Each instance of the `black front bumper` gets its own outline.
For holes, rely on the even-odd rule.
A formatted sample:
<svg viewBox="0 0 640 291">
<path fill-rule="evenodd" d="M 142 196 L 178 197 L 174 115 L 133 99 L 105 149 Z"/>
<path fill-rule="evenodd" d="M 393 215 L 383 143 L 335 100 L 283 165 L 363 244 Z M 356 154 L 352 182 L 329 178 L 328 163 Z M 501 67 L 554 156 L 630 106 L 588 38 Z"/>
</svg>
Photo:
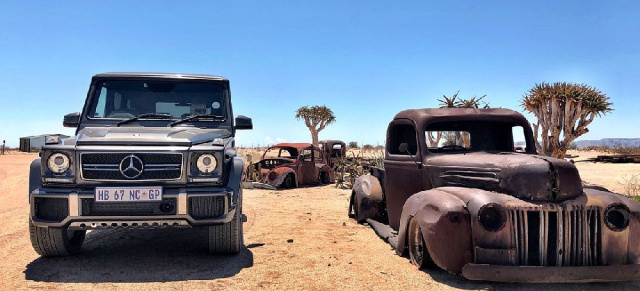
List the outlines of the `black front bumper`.
<svg viewBox="0 0 640 291">
<path fill-rule="evenodd" d="M 137 228 L 180 227 L 191 227 L 213 225 L 227 223 L 233 219 L 237 207 L 237 198 L 233 192 L 221 187 L 173 188 L 163 188 L 163 202 L 94 203 L 94 189 L 48 188 L 41 187 L 30 193 L 30 218 L 34 225 L 40 227 L 59 227 L 73 229 L 94 229 L 120 227 Z M 170 204 L 173 208 L 168 211 L 161 211 L 156 207 L 162 203 Z"/>
</svg>

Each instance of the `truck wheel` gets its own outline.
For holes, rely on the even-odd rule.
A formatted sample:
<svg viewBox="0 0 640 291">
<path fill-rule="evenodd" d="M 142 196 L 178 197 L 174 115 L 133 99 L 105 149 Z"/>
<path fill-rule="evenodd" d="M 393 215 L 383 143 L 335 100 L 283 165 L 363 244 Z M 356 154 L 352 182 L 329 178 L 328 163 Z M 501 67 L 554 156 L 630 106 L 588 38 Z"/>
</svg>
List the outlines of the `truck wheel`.
<svg viewBox="0 0 640 291">
<path fill-rule="evenodd" d="M 328 173 L 326 172 L 321 172 L 319 181 L 320 179 L 321 184 L 329 184 L 330 182 L 330 178 Z"/>
<path fill-rule="evenodd" d="M 357 195 L 354 193 L 352 196 L 351 201 L 350 203 L 353 210 L 354 219 L 359 223 L 363 223 L 365 222 L 367 218 L 366 217 L 364 218 L 360 217 L 360 203 L 357 198 Z"/>
<path fill-rule="evenodd" d="M 417 221 L 414 217 L 411 217 L 408 228 L 408 236 L 407 236 L 410 259 L 411 263 L 421 269 L 430 265 L 431 261 L 424 241 L 420 227 Z"/>
<path fill-rule="evenodd" d="M 41 227 L 35 226 L 29 219 L 29 229 L 32 246 L 39 255 L 46 257 L 55 257 L 66 256 L 79 253 L 86 234 L 86 231 L 82 230 L 68 230 L 63 228 Z"/>
<path fill-rule="evenodd" d="M 209 252 L 213 254 L 226 255 L 234 255 L 238 254 L 243 243 L 243 235 L 242 210 L 240 205 L 236 210 L 232 220 L 230 222 L 220 225 L 209 226 L 208 232 L 209 248 Z"/>
</svg>

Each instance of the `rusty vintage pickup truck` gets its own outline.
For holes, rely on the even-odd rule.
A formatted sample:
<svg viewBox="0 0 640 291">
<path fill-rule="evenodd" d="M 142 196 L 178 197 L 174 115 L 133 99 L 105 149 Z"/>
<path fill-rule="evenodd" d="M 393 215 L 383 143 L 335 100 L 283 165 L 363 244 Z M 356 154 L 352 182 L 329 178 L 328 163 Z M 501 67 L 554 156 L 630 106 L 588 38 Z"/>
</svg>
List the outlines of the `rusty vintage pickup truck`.
<svg viewBox="0 0 640 291">
<path fill-rule="evenodd" d="M 537 154 L 532 130 L 524 116 L 509 109 L 416 109 L 399 112 L 388 126 L 384 169 L 373 168 L 370 175 L 358 177 L 352 192 L 349 213 L 359 222 L 367 222 L 394 247 L 399 255 L 409 254 L 410 261 L 419 267 L 433 265 L 472 280 L 516 282 L 585 282 L 634 280 L 640 277 L 640 205 L 626 197 L 598 188 L 584 187 L 576 166 L 569 162 Z M 526 142 L 520 151 L 515 150 L 517 141 Z"/>
</svg>

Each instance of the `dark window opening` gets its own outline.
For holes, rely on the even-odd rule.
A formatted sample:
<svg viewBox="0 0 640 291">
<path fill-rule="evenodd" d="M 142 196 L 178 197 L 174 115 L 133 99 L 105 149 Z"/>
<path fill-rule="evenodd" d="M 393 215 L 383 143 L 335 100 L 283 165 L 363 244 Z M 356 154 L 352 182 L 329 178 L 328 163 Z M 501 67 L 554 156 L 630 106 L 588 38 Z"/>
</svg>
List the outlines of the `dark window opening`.
<svg viewBox="0 0 640 291">
<path fill-rule="evenodd" d="M 399 147 L 401 143 L 407 143 L 409 154 L 416 155 L 418 146 L 416 131 L 414 126 L 409 124 L 396 124 L 391 127 L 389 132 L 388 143 L 388 150 L 390 154 L 403 155 L 408 155 L 407 152 L 400 152 Z"/>
</svg>

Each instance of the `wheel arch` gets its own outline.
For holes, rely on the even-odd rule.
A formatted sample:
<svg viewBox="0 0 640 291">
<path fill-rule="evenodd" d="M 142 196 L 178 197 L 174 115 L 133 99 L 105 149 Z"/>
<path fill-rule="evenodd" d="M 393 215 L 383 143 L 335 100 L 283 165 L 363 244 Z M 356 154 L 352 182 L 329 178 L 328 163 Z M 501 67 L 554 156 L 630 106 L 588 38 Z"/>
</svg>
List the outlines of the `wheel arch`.
<svg viewBox="0 0 640 291">
<path fill-rule="evenodd" d="M 41 187 L 42 185 L 41 158 L 37 158 L 32 161 L 30 165 L 29 182 L 29 196 L 35 190 Z"/>
<path fill-rule="evenodd" d="M 357 212 L 359 216 L 354 218 L 360 222 L 364 221 L 369 218 L 373 218 L 373 219 L 381 217 L 384 213 L 384 200 L 382 188 L 379 180 L 375 176 L 369 175 L 364 175 L 357 178 L 354 184 L 352 192 L 354 193 L 353 206 L 355 210 L 356 206 L 358 210 Z"/>
</svg>

